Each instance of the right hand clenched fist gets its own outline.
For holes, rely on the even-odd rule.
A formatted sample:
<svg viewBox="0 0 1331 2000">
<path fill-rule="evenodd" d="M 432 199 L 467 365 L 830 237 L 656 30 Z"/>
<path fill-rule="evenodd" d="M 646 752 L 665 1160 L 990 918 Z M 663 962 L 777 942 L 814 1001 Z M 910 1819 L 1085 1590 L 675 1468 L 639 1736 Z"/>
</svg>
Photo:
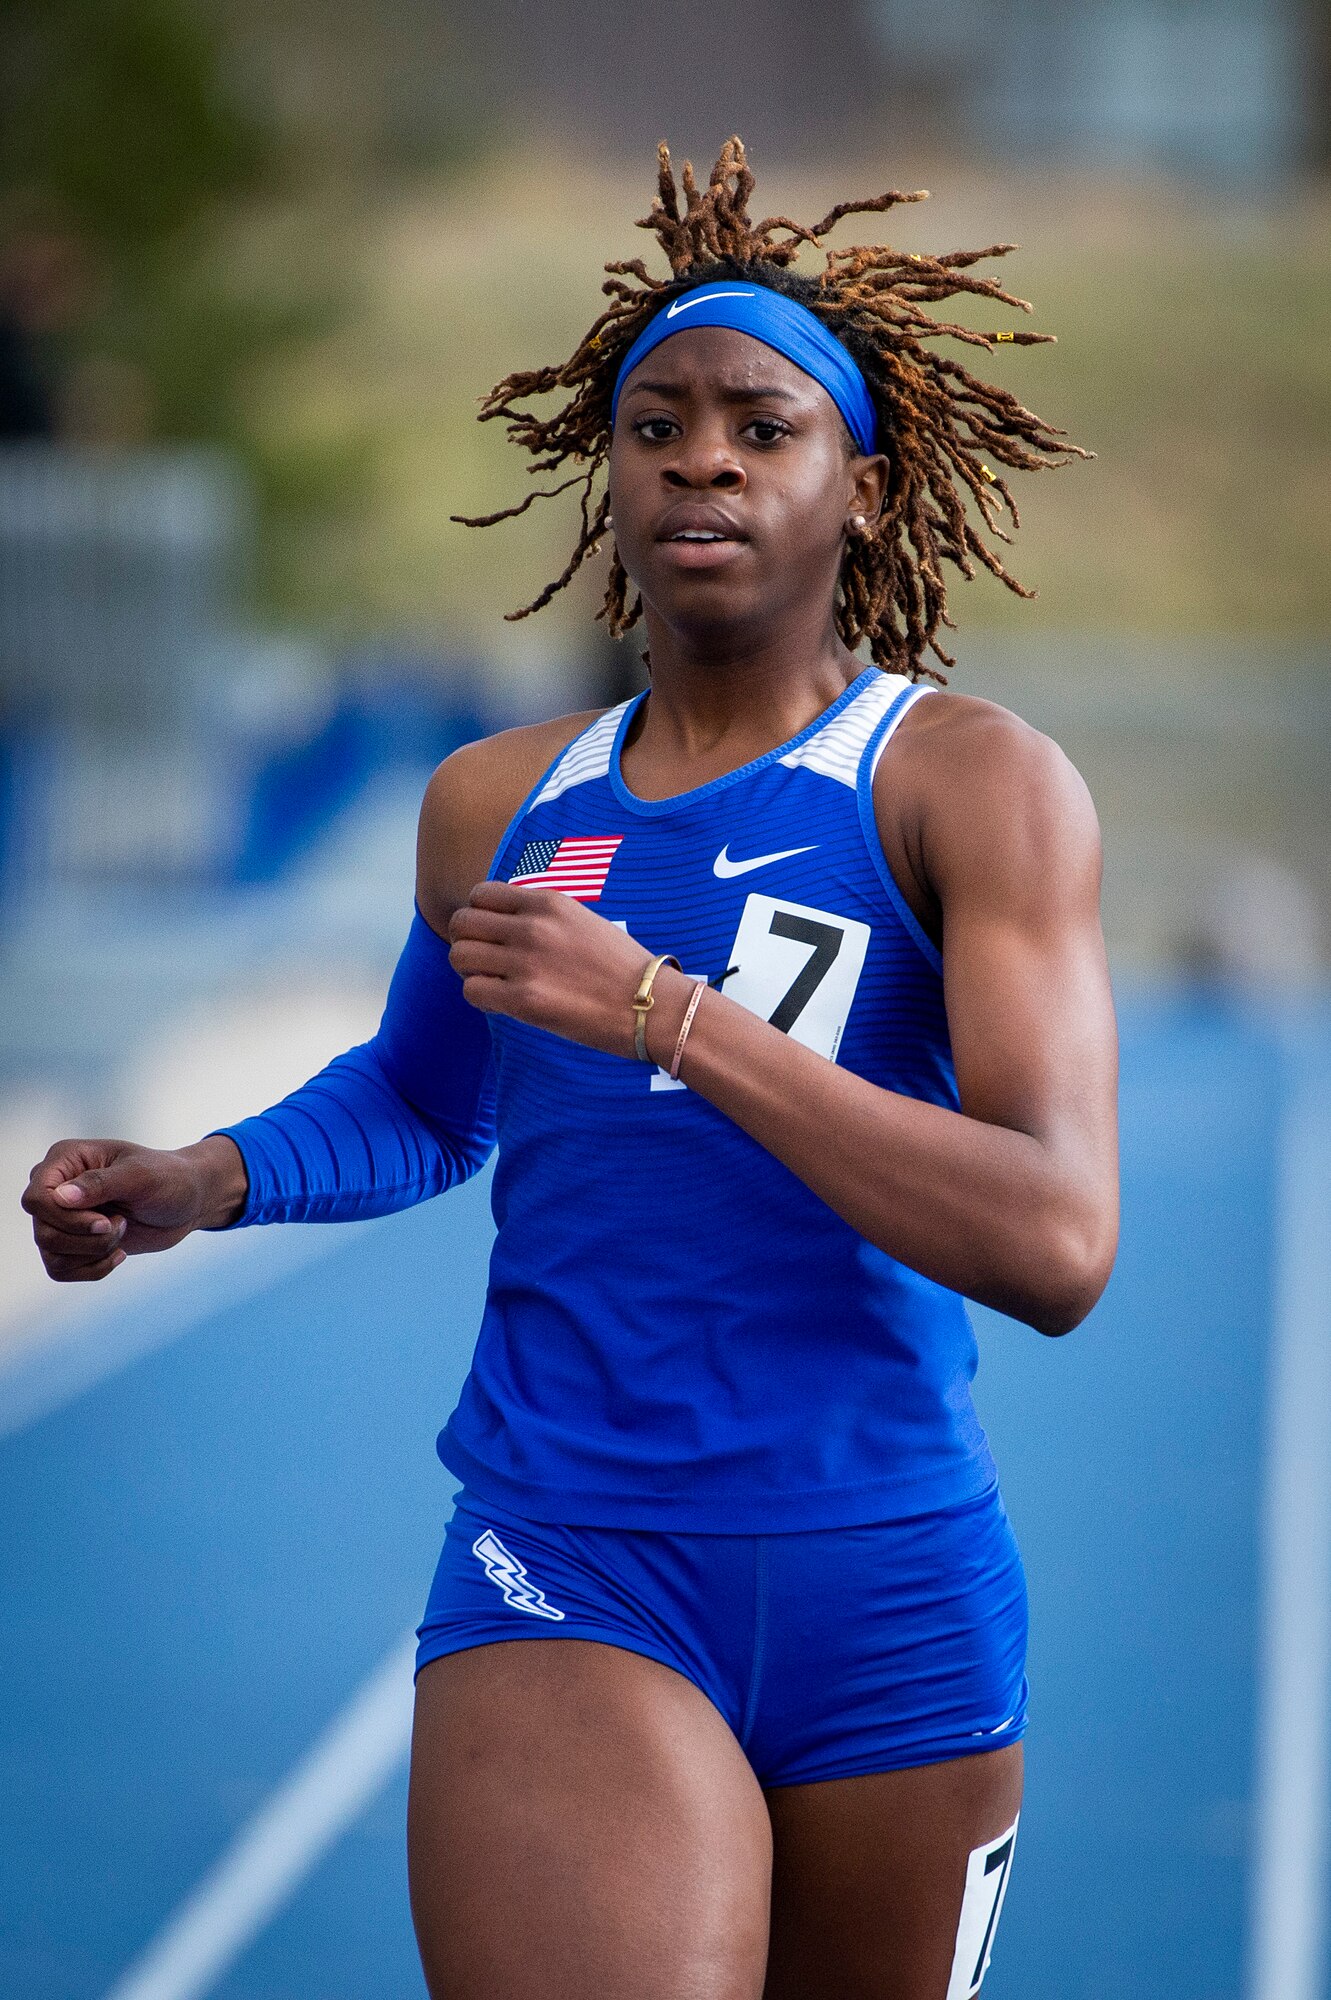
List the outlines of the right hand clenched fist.
<svg viewBox="0 0 1331 2000">
<path fill-rule="evenodd" d="M 155 1150 L 125 1141 L 76 1139 L 57 1142 L 32 1172 L 21 1205 L 33 1217 L 34 1237 L 49 1277 L 61 1282 L 101 1280 L 131 1255 L 171 1248 L 198 1226 L 217 1227 L 233 1219 L 244 1199 L 244 1173 L 238 1152 L 230 1140 L 214 1138 L 178 1151 Z"/>
</svg>

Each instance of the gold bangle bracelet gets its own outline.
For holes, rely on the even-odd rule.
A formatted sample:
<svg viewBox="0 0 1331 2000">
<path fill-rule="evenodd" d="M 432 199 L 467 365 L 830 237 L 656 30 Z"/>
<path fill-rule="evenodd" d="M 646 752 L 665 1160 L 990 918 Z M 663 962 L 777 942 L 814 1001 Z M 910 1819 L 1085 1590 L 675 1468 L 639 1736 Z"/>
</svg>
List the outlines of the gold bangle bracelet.
<svg viewBox="0 0 1331 2000">
<path fill-rule="evenodd" d="M 665 953 L 649 957 L 631 1004 L 635 1015 L 634 1045 L 637 1059 L 644 1062 L 652 1061 L 646 1046 L 646 1017 L 654 1003 L 652 988 L 656 977 L 663 965 L 669 964 L 677 970 L 681 969 L 679 961 L 673 954 Z"/>
</svg>

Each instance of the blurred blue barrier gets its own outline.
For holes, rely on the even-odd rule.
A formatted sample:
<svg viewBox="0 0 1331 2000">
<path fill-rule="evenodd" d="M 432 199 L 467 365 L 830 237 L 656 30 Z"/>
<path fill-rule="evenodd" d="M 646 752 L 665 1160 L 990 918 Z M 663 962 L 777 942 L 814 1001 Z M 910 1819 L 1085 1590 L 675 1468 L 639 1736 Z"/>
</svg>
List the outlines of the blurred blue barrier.
<svg viewBox="0 0 1331 2000">
<path fill-rule="evenodd" d="M 408 765 L 424 774 L 455 746 L 500 724 L 473 663 L 399 641 L 332 660 L 308 636 L 252 631 L 238 613 L 256 534 L 252 496 L 238 467 L 218 452 L 167 447 L 110 453 L 42 442 L 0 443 L 0 904 L 39 906 L 71 883 L 209 886 L 271 881 L 301 856 L 374 776 Z"/>
<path fill-rule="evenodd" d="M 0 1757 L 10 1777 L 0 1818 L 0 1987 L 31 2000 L 92 2000 L 104 1994 L 392 1649 L 423 1600 L 451 1489 L 431 1445 L 465 1370 L 482 1291 L 489 1222 L 476 1186 L 347 1238 L 330 1231 L 327 1255 L 255 1298 L 203 1312 L 168 1346 L 142 1353 L 0 1445 L 0 1560 L 12 1582 L 0 1606 Z M 1257 1828 L 1262 1511 L 1281 1158 L 1291 1102 L 1311 1061 L 1331 1075 L 1331 1014 L 1307 1016 L 1297 1031 L 1218 996 L 1140 997 L 1124 1006 L 1124 1239 L 1115 1279 L 1087 1326 L 1058 1343 L 982 1312 L 979 1394 L 1030 1573 L 1033 1616 L 1028 1794 L 1019 1854 L 986 1993 L 993 2000 L 1270 2000 L 1246 1983 Z M 400 1775 L 322 1859 L 210 1990 L 226 2000 L 387 2000 L 418 1992 L 405 1892 Z M 1331 1242 L 1305 1245 L 1331 1277 Z M 1314 1566 L 1308 1592 L 1331 1590 Z"/>
<path fill-rule="evenodd" d="M 375 774 L 407 766 L 420 771 L 422 783 L 436 764 L 462 744 L 486 734 L 495 726 L 491 714 L 455 668 L 446 681 L 436 672 L 403 672 L 381 665 L 373 675 L 342 680 L 333 709 L 306 738 L 263 746 L 242 781 L 241 829 L 228 873 L 238 884 L 272 880 L 308 850 L 339 813 L 351 805 Z"/>
<path fill-rule="evenodd" d="M 212 690 L 217 710 L 186 736 L 88 734 L 66 726 L 34 724 L 0 738 L 0 889 L 38 906 L 75 884 L 216 890 L 272 882 L 300 860 L 379 779 L 409 770 L 422 788 L 434 766 L 461 744 L 491 732 L 504 721 L 486 701 L 466 663 L 441 658 L 402 668 L 386 662 L 373 674 L 339 666 L 323 674 L 302 700 L 274 702 L 272 713 L 251 717 L 229 710 L 224 683 Z"/>
</svg>

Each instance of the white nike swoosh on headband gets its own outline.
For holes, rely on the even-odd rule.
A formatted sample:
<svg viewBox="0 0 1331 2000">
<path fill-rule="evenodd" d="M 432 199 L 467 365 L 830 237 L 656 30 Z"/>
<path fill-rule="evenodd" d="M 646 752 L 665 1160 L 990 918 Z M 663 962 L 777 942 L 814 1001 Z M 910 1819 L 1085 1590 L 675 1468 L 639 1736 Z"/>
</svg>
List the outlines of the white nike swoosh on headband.
<svg viewBox="0 0 1331 2000">
<path fill-rule="evenodd" d="M 728 857 L 728 842 L 714 861 L 714 874 L 721 879 L 733 878 L 793 856 L 815 850 L 817 844 L 762 855 L 742 861 L 734 861 Z"/>
<path fill-rule="evenodd" d="M 666 316 L 671 319 L 685 310 L 711 300 L 730 298 L 756 298 L 756 291 L 728 291 L 702 295 L 676 301 L 667 308 Z"/>
</svg>

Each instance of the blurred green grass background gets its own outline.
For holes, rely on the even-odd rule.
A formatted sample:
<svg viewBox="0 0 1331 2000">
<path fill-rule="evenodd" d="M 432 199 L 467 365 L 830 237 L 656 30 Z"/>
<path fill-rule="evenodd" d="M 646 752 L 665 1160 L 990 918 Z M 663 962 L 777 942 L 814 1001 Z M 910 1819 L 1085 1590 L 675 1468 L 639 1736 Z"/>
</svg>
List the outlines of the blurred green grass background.
<svg viewBox="0 0 1331 2000">
<path fill-rule="evenodd" d="M 451 525 L 451 512 L 488 512 L 525 491 L 525 467 L 496 427 L 475 424 L 477 399 L 504 371 L 564 356 L 598 309 L 602 262 L 645 248 L 633 225 L 653 192 L 651 148 L 630 159 L 569 112 L 522 128 L 492 65 L 496 38 L 539 47 L 539 22 L 402 0 L 370 15 L 339 0 L 230 0 L 210 11 L 181 0 L 12 0 L 0 27 L 0 242 L 45 260 L 46 357 L 65 384 L 56 430 L 73 443 L 214 442 L 249 469 L 262 511 L 254 590 L 263 612 L 332 635 L 420 629 L 437 642 L 498 654 L 569 649 L 600 596 L 590 574 L 530 632 L 500 621 L 564 564 L 573 498 L 483 534 Z M 956 617 L 967 627 L 1294 638 L 1331 630 L 1331 184 L 1311 153 L 1294 174 L 1171 179 L 1148 172 L 966 157 L 924 121 L 915 135 L 883 107 L 772 161 L 756 150 L 758 209 L 811 217 L 849 194 L 928 184 L 935 199 L 889 219 L 905 247 L 1024 243 L 1003 272 L 1059 346 L 969 355 L 1098 455 L 1094 464 L 1022 483 L 1018 574 L 1041 594 L 1024 607 L 986 577 L 957 592 Z M 728 133 L 717 128 L 695 152 L 704 170 Z M 764 101 L 739 77 L 735 94 L 752 109 Z"/>
<path fill-rule="evenodd" d="M 1004 280 L 1036 306 L 1030 326 L 1058 333 L 1058 346 L 966 354 L 1098 455 L 1093 464 L 1018 483 L 1022 518 L 1016 572 L 1041 592 L 1037 608 L 1023 606 L 985 577 L 955 594 L 961 624 L 1290 636 L 1331 627 L 1331 198 L 1311 184 L 1272 200 L 1205 198 L 1162 182 L 1037 177 L 932 159 L 924 172 L 935 198 L 892 215 L 893 241 L 937 250 L 1013 238 L 1026 245 L 1003 263 Z M 477 398 L 505 371 L 563 357 L 599 308 L 600 264 L 642 248 L 632 222 L 648 206 L 652 166 L 540 153 L 484 157 L 440 183 L 275 201 L 234 220 L 216 251 L 255 296 L 318 297 L 339 281 L 345 291 L 338 325 L 256 370 L 246 393 L 255 444 L 267 464 L 322 467 L 334 515 L 292 505 L 278 482 L 270 492 L 265 585 L 274 609 L 322 624 L 444 626 L 476 647 L 503 644 L 496 614 L 523 601 L 563 564 L 572 528 L 572 507 L 558 501 L 484 533 L 450 525 L 450 512 L 488 512 L 525 492 L 525 465 L 496 426 L 475 423 Z M 904 184 L 899 163 L 866 156 L 802 176 L 759 173 L 759 206 L 811 217 L 845 194 Z M 590 580 L 541 618 L 566 643 L 597 597 Z M 835 240 L 856 241 L 854 218 Z"/>
</svg>

